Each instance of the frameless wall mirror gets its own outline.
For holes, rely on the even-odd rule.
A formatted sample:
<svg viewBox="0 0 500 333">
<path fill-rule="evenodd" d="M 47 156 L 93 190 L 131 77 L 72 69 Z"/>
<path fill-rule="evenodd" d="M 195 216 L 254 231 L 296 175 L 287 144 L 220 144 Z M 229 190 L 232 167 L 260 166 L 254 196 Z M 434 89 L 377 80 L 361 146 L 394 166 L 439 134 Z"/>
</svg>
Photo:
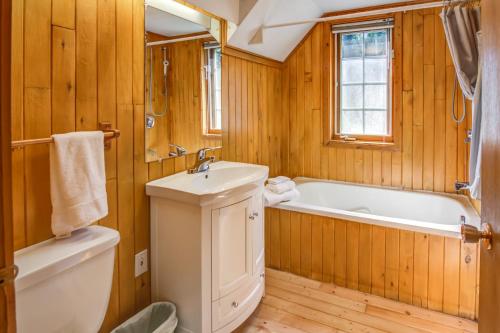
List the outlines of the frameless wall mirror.
<svg viewBox="0 0 500 333">
<path fill-rule="evenodd" d="M 145 138 L 146 162 L 149 162 L 196 152 L 199 148 L 221 146 L 221 58 L 220 37 L 220 21 L 189 6 L 173 0 L 146 0 L 145 25 Z"/>
</svg>

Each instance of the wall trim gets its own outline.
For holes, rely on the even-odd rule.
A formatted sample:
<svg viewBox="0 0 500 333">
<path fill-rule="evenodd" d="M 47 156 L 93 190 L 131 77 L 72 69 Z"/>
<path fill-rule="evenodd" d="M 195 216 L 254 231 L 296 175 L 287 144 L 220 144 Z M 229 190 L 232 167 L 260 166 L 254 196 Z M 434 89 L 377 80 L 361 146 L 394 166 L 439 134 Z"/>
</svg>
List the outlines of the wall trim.
<svg viewBox="0 0 500 333">
<path fill-rule="evenodd" d="M 235 57 L 260 64 L 281 69 L 283 66 L 283 62 L 268 58 L 257 54 L 242 50 L 238 48 L 227 45 L 223 47 L 222 54 Z"/>
</svg>

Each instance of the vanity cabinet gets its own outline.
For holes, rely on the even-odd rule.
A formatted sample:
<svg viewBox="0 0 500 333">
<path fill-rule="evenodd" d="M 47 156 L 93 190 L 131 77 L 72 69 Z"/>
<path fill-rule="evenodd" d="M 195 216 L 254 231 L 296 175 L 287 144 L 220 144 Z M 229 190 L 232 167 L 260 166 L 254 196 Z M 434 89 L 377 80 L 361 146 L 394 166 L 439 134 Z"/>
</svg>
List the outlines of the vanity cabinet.
<svg viewBox="0 0 500 333">
<path fill-rule="evenodd" d="M 152 295 L 153 301 L 172 300 L 177 306 L 179 321 L 178 332 L 213 333 L 229 333 L 243 323 L 256 308 L 264 293 L 264 211 L 262 195 L 268 167 L 256 166 L 260 168 L 259 177 L 242 182 L 234 188 L 223 187 L 225 191 L 193 196 L 185 191 L 161 191 L 169 177 L 147 184 L 147 192 L 151 197 L 151 251 Z M 214 170 L 202 175 L 194 175 L 190 181 L 211 182 L 210 177 L 218 173 Z M 231 163 L 233 167 L 241 163 Z"/>
<path fill-rule="evenodd" d="M 262 295 L 264 277 L 263 273 L 264 267 L 263 255 L 264 251 L 263 243 L 264 239 L 262 217 L 263 212 L 262 205 L 262 200 L 260 196 L 255 196 L 226 207 L 212 210 L 212 325 L 214 330 L 218 330 L 236 318 L 243 311 L 250 306 L 253 300 L 257 299 L 256 294 Z"/>
</svg>

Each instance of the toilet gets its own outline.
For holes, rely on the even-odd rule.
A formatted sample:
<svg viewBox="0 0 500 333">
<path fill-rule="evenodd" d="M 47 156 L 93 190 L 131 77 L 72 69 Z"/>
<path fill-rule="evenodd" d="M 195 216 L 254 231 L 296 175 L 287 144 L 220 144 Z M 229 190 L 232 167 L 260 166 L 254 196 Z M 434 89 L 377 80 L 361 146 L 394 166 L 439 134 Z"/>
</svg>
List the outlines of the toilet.
<svg viewBox="0 0 500 333">
<path fill-rule="evenodd" d="M 102 323 L 108 306 L 112 284 L 115 252 L 115 248 L 120 239 L 119 233 L 115 230 L 99 226 L 92 226 L 72 232 L 72 237 L 57 240 L 53 238 L 21 250 L 15 253 L 15 263 L 20 270 L 15 282 L 16 297 L 17 332 L 22 333 L 42 332 L 47 333 L 63 332 L 86 333 L 97 333 Z"/>
</svg>

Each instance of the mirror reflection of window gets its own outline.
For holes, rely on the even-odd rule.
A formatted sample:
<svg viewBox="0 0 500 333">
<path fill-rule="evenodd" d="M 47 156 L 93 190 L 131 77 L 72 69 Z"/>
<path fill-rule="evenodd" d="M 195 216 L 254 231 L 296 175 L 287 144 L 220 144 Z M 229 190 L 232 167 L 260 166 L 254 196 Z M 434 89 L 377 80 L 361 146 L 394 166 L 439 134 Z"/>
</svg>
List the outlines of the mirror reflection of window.
<svg viewBox="0 0 500 333">
<path fill-rule="evenodd" d="M 194 153 L 203 147 L 217 147 L 222 145 L 221 94 L 221 61 L 220 34 L 220 20 L 175 0 L 146 0 L 145 15 L 145 65 L 144 69 L 145 79 L 145 139 L 146 163 Z"/>
<path fill-rule="evenodd" d="M 206 92 L 207 99 L 206 102 L 207 134 L 220 134 L 222 129 L 222 121 L 221 117 L 222 113 L 221 100 L 221 49 L 219 43 L 204 43 L 205 70 Z"/>
</svg>

